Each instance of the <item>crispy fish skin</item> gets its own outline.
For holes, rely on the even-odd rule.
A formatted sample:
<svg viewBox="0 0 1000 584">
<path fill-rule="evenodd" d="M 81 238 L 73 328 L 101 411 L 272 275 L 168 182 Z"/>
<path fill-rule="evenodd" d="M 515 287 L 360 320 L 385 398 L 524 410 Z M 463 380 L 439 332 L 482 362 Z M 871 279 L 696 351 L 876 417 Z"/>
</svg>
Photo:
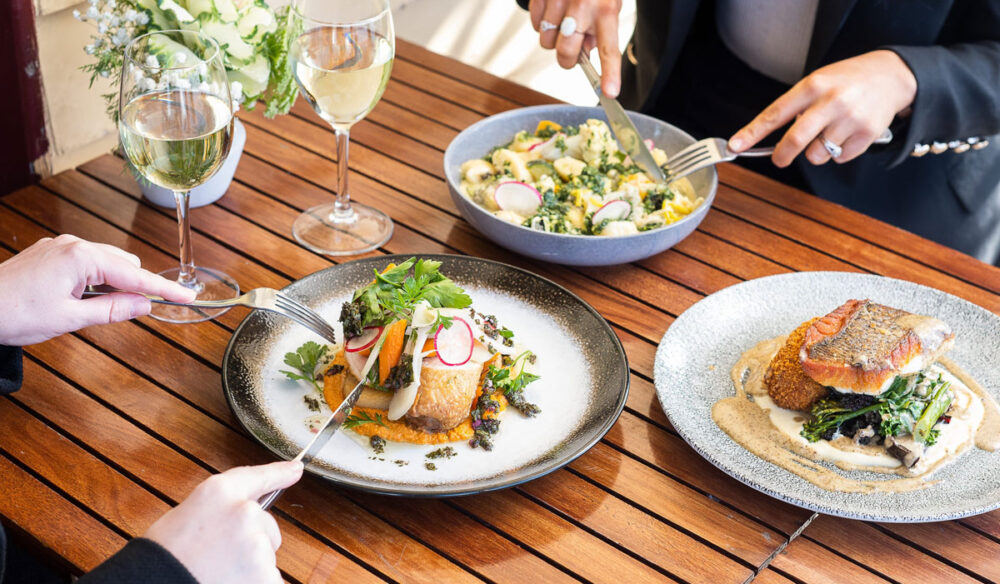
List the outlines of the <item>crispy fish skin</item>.
<svg viewBox="0 0 1000 584">
<path fill-rule="evenodd" d="M 771 399 L 780 407 L 800 411 L 810 411 L 814 403 L 828 394 L 828 390 L 805 374 L 799 360 L 799 353 L 807 329 L 818 319 L 813 319 L 802 324 L 790 333 L 785 343 L 778 351 L 772 359 L 764 378 L 765 386 Z"/>
<path fill-rule="evenodd" d="M 947 324 L 935 318 L 916 314 L 864 300 L 852 299 L 814 322 L 807 330 L 799 355 L 802 369 L 811 378 L 821 384 L 859 393 L 874 395 L 880 394 L 886 383 L 900 373 L 903 368 L 914 359 L 923 357 L 927 366 L 953 346 L 954 335 Z"/>
</svg>

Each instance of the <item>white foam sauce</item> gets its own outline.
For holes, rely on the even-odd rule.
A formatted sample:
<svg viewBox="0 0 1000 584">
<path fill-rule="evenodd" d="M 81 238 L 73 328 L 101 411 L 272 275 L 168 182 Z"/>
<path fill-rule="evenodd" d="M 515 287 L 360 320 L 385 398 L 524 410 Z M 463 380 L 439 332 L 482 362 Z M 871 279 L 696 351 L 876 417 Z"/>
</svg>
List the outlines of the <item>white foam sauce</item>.
<svg viewBox="0 0 1000 584">
<path fill-rule="evenodd" d="M 945 458 L 967 448 L 971 444 L 984 416 L 984 407 L 981 399 L 956 377 L 942 367 L 934 364 L 929 370 L 930 376 L 942 375 L 945 380 L 950 382 L 955 396 L 949 411 L 951 423 L 938 425 L 940 432 L 937 442 L 926 450 L 911 472 L 916 474 Z M 895 457 L 879 449 L 872 449 L 868 452 L 840 449 L 830 442 L 823 440 L 813 443 L 809 442 L 800 435 L 803 423 L 808 419 L 808 414 L 779 407 L 767 396 L 754 396 L 754 402 L 763 409 L 768 410 L 771 423 L 793 442 L 815 453 L 814 459 L 865 467 L 898 468 L 902 463 Z"/>
<path fill-rule="evenodd" d="M 444 484 L 485 478 L 514 470 L 554 449 L 581 424 L 593 391 L 584 354 L 573 337 L 547 315 L 513 298 L 489 290 L 466 287 L 477 311 L 496 315 L 500 325 L 514 330 L 516 340 L 538 355 L 532 371 L 541 377 L 525 389 L 526 398 L 543 410 L 535 418 L 526 418 L 511 407 L 501 415 L 500 431 L 494 436 L 494 450 L 472 449 L 465 441 L 448 443 L 458 454 L 454 458 L 429 460 L 424 455 L 444 445 L 423 445 L 389 442 L 378 461 L 366 438 L 348 430 L 341 430 L 331 440 L 317 458 L 339 470 L 372 478 L 400 483 L 425 484 Z M 283 364 L 284 355 L 309 340 L 323 341 L 302 327 L 293 327 L 275 343 L 263 364 L 264 407 L 279 430 L 302 448 L 313 436 L 306 427 L 305 419 L 317 415 L 306 407 L 302 397 L 311 390 L 305 383 L 288 380 L 279 370 L 289 368 Z M 317 310 L 331 322 L 336 323 L 344 297 L 328 302 Z M 435 463 L 436 471 L 427 470 L 423 464 L 428 461 Z M 404 467 L 393 463 L 397 460 L 405 461 Z"/>
</svg>

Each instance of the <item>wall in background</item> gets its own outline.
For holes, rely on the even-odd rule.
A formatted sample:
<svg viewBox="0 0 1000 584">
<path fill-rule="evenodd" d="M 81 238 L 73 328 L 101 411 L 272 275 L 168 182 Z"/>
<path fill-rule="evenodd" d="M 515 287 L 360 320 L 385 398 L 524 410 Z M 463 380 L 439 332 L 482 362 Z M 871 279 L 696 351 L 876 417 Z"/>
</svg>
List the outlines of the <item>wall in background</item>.
<svg viewBox="0 0 1000 584">
<path fill-rule="evenodd" d="M 581 71 L 560 69 L 553 53 L 540 48 L 526 12 L 518 8 L 514 0 L 390 0 L 395 19 L 397 36 L 572 103 L 589 105 L 597 102 Z M 117 90 L 100 80 L 88 89 L 89 75 L 79 69 L 91 60 L 82 49 L 89 41 L 91 24 L 78 22 L 72 16 L 73 8 L 85 10 L 86 4 L 68 0 L 35 0 L 38 47 L 50 144 L 49 153 L 37 164 L 39 172 L 45 174 L 60 172 L 111 150 L 117 144 L 117 132 L 107 117 L 101 94 Z M 619 43 L 624 47 L 634 25 L 636 0 L 625 0 Z M 288 0 L 274 0 L 274 6 L 286 4 Z"/>
</svg>

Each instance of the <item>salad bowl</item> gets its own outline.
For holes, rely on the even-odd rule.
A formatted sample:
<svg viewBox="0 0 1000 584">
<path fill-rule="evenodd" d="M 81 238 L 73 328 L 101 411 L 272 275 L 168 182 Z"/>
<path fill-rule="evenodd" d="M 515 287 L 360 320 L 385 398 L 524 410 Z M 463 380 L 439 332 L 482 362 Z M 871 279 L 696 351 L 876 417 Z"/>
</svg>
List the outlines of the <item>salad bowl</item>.
<svg viewBox="0 0 1000 584">
<path fill-rule="evenodd" d="M 508 143 L 519 130 L 533 130 L 540 121 L 549 120 L 564 126 L 581 124 L 590 119 L 608 120 L 601 108 L 566 105 L 546 105 L 516 109 L 486 118 L 466 128 L 449 145 L 444 154 L 444 168 L 452 199 L 465 219 L 490 240 L 508 249 L 532 258 L 559 264 L 586 266 L 615 265 L 644 259 L 672 247 L 693 232 L 706 215 L 714 199 L 719 178 L 714 167 L 701 170 L 688 177 L 702 203 L 688 215 L 677 222 L 637 234 L 621 236 L 604 236 L 551 233 L 532 229 L 498 218 L 461 193 L 461 165 L 468 160 L 484 157 L 496 146 Z M 683 131 L 657 118 L 634 112 L 627 112 L 640 134 L 670 155 L 694 143 L 695 139 Z"/>
</svg>

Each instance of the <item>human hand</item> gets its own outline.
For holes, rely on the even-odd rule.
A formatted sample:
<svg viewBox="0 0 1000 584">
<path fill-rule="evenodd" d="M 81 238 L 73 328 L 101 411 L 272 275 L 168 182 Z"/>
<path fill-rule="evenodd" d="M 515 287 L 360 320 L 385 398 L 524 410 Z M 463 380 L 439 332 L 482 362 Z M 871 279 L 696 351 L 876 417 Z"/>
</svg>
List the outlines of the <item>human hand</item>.
<svg viewBox="0 0 1000 584">
<path fill-rule="evenodd" d="M 607 96 L 616 98 L 620 90 L 620 79 L 621 55 L 618 45 L 618 20 L 622 4 L 621 0 L 531 0 L 529 10 L 533 27 L 540 32 L 540 45 L 547 49 L 556 48 L 558 63 L 568 70 L 576 65 L 581 49 L 588 52 L 596 46 L 600 57 L 602 76 L 602 91 Z M 565 37 L 559 30 L 559 26 L 568 15 L 576 20 L 576 32 Z M 556 29 L 541 31 L 541 26 L 542 21 L 555 25 Z"/>
<path fill-rule="evenodd" d="M 155 522 L 143 536 L 165 547 L 200 582 L 206 584 L 235 584 L 280 583 L 282 579 L 276 564 L 276 552 L 281 544 L 281 536 L 276 520 L 256 502 L 260 497 L 274 490 L 289 487 L 300 479 L 304 466 L 296 460 L 251 467 L 240 467 L 212 476 L 197 486 L 188 498 Z"/>
<path fill-rule="evenodd" d="M 107 284 L 126 290 L 159 296 L 178 302 L 192 301 L 195 295 L 193 291 L 141 268 L 139 258 L 114 246 L 89 242 L 70 235 L 61 235 L 55 238 L 43 238 L 15 256 L 0 264 L 0 307 L 4 308 L 0 321 L 0 344 L 17 346 L 35 343 L 91 325 L 122 321 L 150 313 L 150 301 L 139 294 L 117 293 L 83 300 L 80 296 L 87 285 Z"/>
<path fill-rule="evenodd" d="M 893 117 L 910 106 L 915 98 L 917 85 L 913 73 L 896 53 L 886 50 L 877 50 L 825 66 L 808 75 L 770 105 L 729 140 L 729 149 L 740 152 L 752 146 L 770 133 L 798 117 L 776 146 L 771 159 L 777 167 L 787 167 L 803 149 L 809 161 L 819 166 L 832 158 L 823 143 L 823 138 L 841 147 L 842 153 L 834 162 L 845 163 L 864 153 L 873 142 L 892 122 Z"/>
</svg>

